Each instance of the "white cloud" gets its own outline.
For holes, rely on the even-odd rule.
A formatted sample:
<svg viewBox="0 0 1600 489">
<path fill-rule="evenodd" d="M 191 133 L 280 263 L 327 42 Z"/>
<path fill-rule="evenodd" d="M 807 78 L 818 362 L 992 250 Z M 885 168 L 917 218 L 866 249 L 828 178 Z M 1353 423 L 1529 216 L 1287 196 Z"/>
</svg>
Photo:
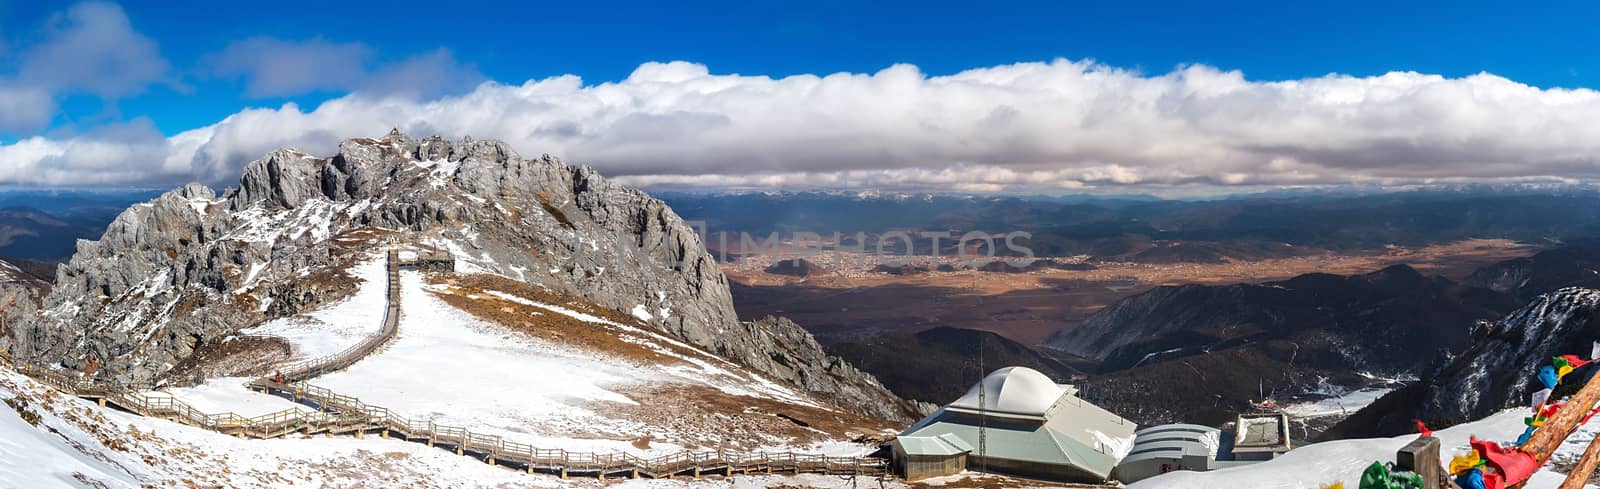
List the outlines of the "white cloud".
<svg viewBox="0 0 1600 489">
<path fill-rule="evenodd" d="M 150 168 L 149 179 L 177 182 L 179 176 L 215 183 L 232 181 L 245 163 L 280 145 L 329 154 L 340 138 L 378 135 L 395 126 L 412 133 L 503 139 L 528 155 L 549 152 L 641 185 L 793 187 L 857 187 L 995 190 L 1048 190 L 1140 186 L 1245 186 L 1361 183 L 1382 185 L 1513 179 L 1600 181 L 1600 92 L 1586 89 L 1539 89 L 1487 73 L 1457 78 L 1404 72 L 1361 78 L 1338 75 L 1278 82 L 1250 82 L 1240 73 L 1196 65 L 1153 76 L 1077 60 L 993 66 L 933 78 L 906 64 L 869 74 L 798 75 L 781 78 L 712 74 L 703 66 L 684 62 L 646 63 L 624 81 L 585 86 L 576 76 L 562 76 L 515 85 L 487 83 L 461 95 L 425 100 L 376 92 L 352 94 L 305 112 L 296 106 L 244 110 L 216 124 L 143 146 L 122 165 Z M 54 161 L 72 165 L 54 172 L 0 171 L 2 183 L 57 183 L 116 182 L 121 174 L 101 172 L 96 158 L 70 159 L 71 152 L 91 152 L 99 139 L 87 137 L 30 142 L 59 154 Z M 44 150 L 7 148 L 11 167 L 40 168 Z"/>
<path fill-rule="evenodd" d="M 253 97 L 276 97 L 325 90 L 345 90 L 355 85 L 366 76 L 364 64 L 371 53 L 367 47 L 358 43 L 334 43 L 318 37 L 297 43 L 268 37 L 258 37 L 231 43 L 220 51 L 206 57 L 215 74 L 226 77 L 247 77 L 245 95 Z"/>
<path fill-rule="evenodd" d="M 357 91 L 372 95 L 395 95 L 416 98 L 430 98 L 465 92 L 485 79 L 474 67 L 459 62 L 449 50 L 440 49 L 390 63 L 378 63 L 371 49 L 360 43 L 337 43 L 321 38 L 293 41 L 267 37 L 258 37 L 231 43 L 218 52 L 205 56 L 207 65 L 216 76 L 246 79 L 245 95 L 252 97 L 280 97 L 320 91 Z"/>
</svg>

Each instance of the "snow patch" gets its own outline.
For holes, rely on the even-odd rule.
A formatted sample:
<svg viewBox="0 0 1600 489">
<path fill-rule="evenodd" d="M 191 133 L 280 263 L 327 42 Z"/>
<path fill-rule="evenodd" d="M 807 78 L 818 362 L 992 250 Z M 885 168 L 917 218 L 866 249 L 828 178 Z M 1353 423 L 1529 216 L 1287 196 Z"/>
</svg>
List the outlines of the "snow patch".
<svg viewBox="0 0 1600 489">
<path fill-rule="evenodd" d="M 1389 387 L 1372 387 L 1345 392 L 1327 398 L 1309 402 L 1290 404 L 1284 406 L 1283 411 L 1294 418 L 1300 419 L 1339 415 L 1347 415 L 1359 410 L 1371 404 L 1394 389 Z"/>
<path fill-rule="evenodd" d="M 1362 471 L 1376 460 L 1391 460 L 1398 449 L 1416 439 L 1416 434 L 1386 438 L 1339 440 L 1308 445 L 1294 449 L 1270 461 L 1206 472 L 1178 471 L 1137 482 L 1127 487 L 1134 489 L 1247 488 L 1254 489 L 1301 489 L 1341 481 L 1345 487 L 1357 487 Z M 1508 444 L 1515 440 L 1526 427 L 1522 419 L 1532 414 L 1530 408 L 1521 407 L 1505 410 L 1478 421 L 1463 424 L 1433 432 L 1441 441 L 1441 458 L 1446 460 L 1467 450 L 1469 436 Z M 1554 460 L 1568 460 L 1577 458 L 1600 429 L 1600 417 L 1584 426 L 1557 450 Z M 1546 466 L 1525 486 L 1530 489 L 1555 489 L 1565 477 Z"/>
<path fill-rule="evenodd" d="M 367 260 L 351 268 L 350 272 L 361 282 L 356 291 L 350 297 L 306 315 L 277 319 L 240 331 L 245 334 L 278 336 L 287 339 L 294 347 L 298 359 L 309 359 L 337 353 L 355 345 L 381 328 L 387 301 L 387 269 L 384 259 L 369 256 Z"/>
<path fill-rule="evenodd" d="M 231 412 L 247 417 L 253 417 L 292 409 L 309 412 L 314 410 L 285 399 L 251 391 L 244 385 L 252 379 L 238 377 L 210 378 L 206 383 L 193 387 L 169 388 L 145 393 L 151 397 L 173 397 L 204 413 L 222 413 Z"/>
<path fill-rule="evenodd" d="M 635 305 L 631 312 L 631 314 L 642 322 L 648 323 L 654 319 L 650 312 L 642 305 Z"/>
</svg>

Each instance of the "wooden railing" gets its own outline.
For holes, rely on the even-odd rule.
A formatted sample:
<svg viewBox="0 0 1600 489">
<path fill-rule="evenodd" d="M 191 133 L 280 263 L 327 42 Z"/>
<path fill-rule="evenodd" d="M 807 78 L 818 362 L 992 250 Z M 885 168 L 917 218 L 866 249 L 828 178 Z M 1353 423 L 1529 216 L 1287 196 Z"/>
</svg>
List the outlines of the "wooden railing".
<svg viewBox="0 0 1600 489">
<path fill-rule="evenodd" d="M 699 476 L 703 473 L 813 473 L 888 477 L 887 460 L 869 457 L 837 457 L 791 452 L 736 453 L 723 451 L 684 451 L 648 459 L 623 452 L 575 452 L 559 449 L 546 449 L 504 439 L 499 435 L 473 432 L 466 428 L 407 418 L 383 407 L 366 404 L 360 399 L 307 383 L 309 379 L 347 368 L 372 353 L 397 335 L 399 316 L 399 253 L 389 251 L 387 305 L 382 328 L 356 345 L 335 354 L 290 365 L 273 375 L 249 381 L 246 387 L 285 397 L 316 410 L 291 409 L 250 417 L 230 413 L 206 414 L 171 396 L 145 394 L 149 387 L 94 382 L 74 378 L 60 372 L 28 365 L 16 367 L 7 353 L 0 350 L 0 361 L 44 384 L 68 394 L 99 400 L 137 414 L 240 437 L 263 439 L 296 434 L 351 434 L 357 437 L 375 433 L 383 437 L 453 447 L 458 454 L 480 456 L 491 465 L 506 464 L 521 466 L 528 472 L 579 473 L 597 476 L 666 477 L 684 474 Z"/>
</svg>

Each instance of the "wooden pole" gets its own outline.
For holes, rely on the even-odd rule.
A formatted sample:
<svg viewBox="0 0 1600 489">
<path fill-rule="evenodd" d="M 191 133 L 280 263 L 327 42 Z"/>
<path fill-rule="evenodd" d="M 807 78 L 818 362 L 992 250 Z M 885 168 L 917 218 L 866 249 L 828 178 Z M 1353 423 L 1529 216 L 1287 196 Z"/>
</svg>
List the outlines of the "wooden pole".
<svg viewBox="0 0 1600 489">
<path fill-rule="evenodd" d="M 1558 489 L 1581 489 L 1587 484 L 1600 461 L 1600 438 L 1596 438 L 1589 445 L 1578 462 L 1569 472 L 1564 482 L 1560 485 Z"/>
<path fill-rule="evenodd" d="M 1570 435 L 1578 426 L 1582 420 L 1594 407 L 1600 399 L 1600 375 L 1593 375 L 1589 381 L 1560 408 L 1544 425 L 1534 431 L 1527 442 L 1519 449 L 1531 455 L 1540 466 L 1547 462 L 1553 453 Z"/>
</svg>

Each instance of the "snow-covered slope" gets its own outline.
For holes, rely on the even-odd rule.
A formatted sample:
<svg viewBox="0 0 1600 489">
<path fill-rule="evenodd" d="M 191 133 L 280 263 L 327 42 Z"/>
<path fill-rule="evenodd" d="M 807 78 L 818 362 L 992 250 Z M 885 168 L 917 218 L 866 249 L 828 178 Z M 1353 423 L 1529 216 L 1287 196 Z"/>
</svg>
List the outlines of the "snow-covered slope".
<svg viewBox="0 0 1600 489">
<path fill-rule="evenodd" d="M 806 487 L 842 488 L 876 484 L 876 480 L 853 482 L 833 476 L 738 476 L 724 480 L 646 480 L 604 483 L 589 479 L 561 480 L 552 476 L 530 475 L 420 444 L 396 440 L 310 437 L 268 440 L 244 440 L 178 424 L 97 407 L 88 401 L 65 397 L 9 369 L 0 366 L 0 399 L 23 407 L 0 406 L 0 487 L 38 489 L 98 487 L 125 489 L 149 487 L 310 488 L 420 487 L 427 488 L 647 488 Z M 22 411 L 38 417 L 37 427 L 23 419 Z M 905 489 L 906 485 L 890 482 L 883 487 Z"/>
<path fill-rule="evenodd" d="M 23 271 L 18 267 L 0 258 L 0 283 L 10 283 L 14 282 L 27 283 L 39 282 L 36 278 Z"/>
<path fill-rule="evenodd" d="M 301 361 L 337 353 L 359 343 L 364 338 L 378 331 L 381 327 L 386 300 L 385 288 L 387 280 L 385 263 L 382 258 L 374 254 L 349 270 L 359 283 L 355 292 L 343 300 L 308 313 L 269 321 L 240 332 L 249 335 L 270 335 L 287 339 L 294 348 L 294 358 Z"/>
<path fill-rule="evenodd" d="M 559 481 L 522 475 L 421 445 L 393 440 L 359 440 L 348 438 L 308 438 L 269 440 L 239 440 L 225 435 L 96 407 L 86 401 L 64 397 L 8 369 L 0 368 L 0 397 L 12 403 L 27 402 L 26 409 L 0 409 L 0 487 L 51 488 L 109 487 L 113 488 L 178 487 L 188 480 L 202 487 L 365 487 L 394 484 L 433 487 L 559 487 Z M 37 427 L 22 418 L 23 411 L 39 416 Z"/>
<path fill-rule="evenodd" d="M 1341 440 L 1314 444 L 1295 449 L 1271 461 L 1208 472 L 1174 472 L 1132 484 L 1129 489 L 1306 489 L 1342 480 L 1346 488 L 1357 488 L 1362 471 L 1376 460 L 1392 461 L 1396 450 L 1415 439 L 1417 435 L 1405 435 L 1391 438 Z M 1530 408 L 1512 408 L 1478 421 L 1455 426 L 1434 432 L 1442 444 L 1442 457 L 1447 459 L 1457 453 L 1466 453 L 1470 436 L 1509 444 L 1526 428 L 1523 419 L 1531 414 Z M 1534 476 L 1526 487 L 1530 489 L 1553 489 L 1561 483 L 1565 476 L 1550 469 L 1551 465 L 1574 462 L 1600 430 L 1600 418 L 1585 425 L 1572 435 L 1557 452 L 1551 464 Z"/>
<path fill-rule="evenodd" d="M 421 272 L 402 271 L 402 313 L 398 336 L 380 351 L 345 370 L 316 379 L 313 383 L 410 416 L 500 435 L 537 446 L 578 451 L 623 451 L 650 457 L 696 447 L 778 451 L 793 449 L 859 454 L 872 447 L 846 443 L 851 427 L 858 433 L 886 427 L 878 424 L 847 424 L 857 419 L 831 409 L 800 392 L 644 328 L 572 309 L 584 303 L 551 304 L 504 291 L 428 283 Z M 502 313 L 525 328 L 519 331 L 478 317 L 446 302 L 444 296 Z M 600 340 L 578 343 L 538 335 L 532 324 L 547 324 L 561 318 L 565 334 Z M 616 347 L 637 346 L 674 355 L 647 358 L 624 356 Z M 512 281 L 482 276 L 483 280 L 513 288 Z M 452 280 L 453 274 L 442 274 L 435 280 Z"/>
</svg>

